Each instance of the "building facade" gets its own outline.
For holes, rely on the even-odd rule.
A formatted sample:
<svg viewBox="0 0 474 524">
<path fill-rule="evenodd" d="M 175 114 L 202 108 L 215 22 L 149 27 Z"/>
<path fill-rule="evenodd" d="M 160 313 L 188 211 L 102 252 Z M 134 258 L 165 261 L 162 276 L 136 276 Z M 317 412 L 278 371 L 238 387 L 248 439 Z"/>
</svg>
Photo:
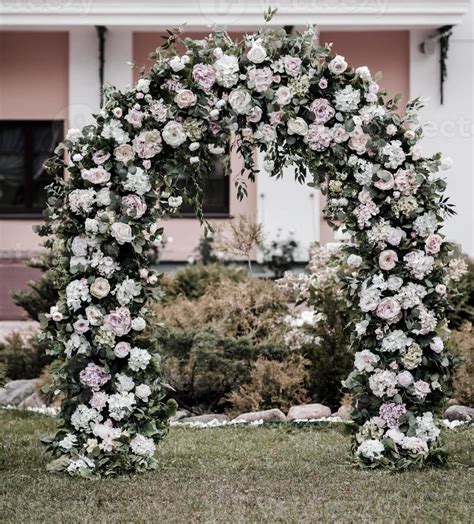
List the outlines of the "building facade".
<svg viewBox="0 0 474 524">
<path fill-rule="evenodd" d="M 123 88 L 132 84 L 139 76 L 140 68 L 152 66 L 147 54 L 162 44 L 165 28 L 187 23 L 187 31 L 194 39 L 207 34 L 212 23 L 227 25 L 233 37 L 252 32 L 263 24 L 264 2 L 247 0 L 240 2 L 178 0 L 174 2 L 90 0 L 55 2 L 41 1 L 3 0 L 0 11 L 0 319 L 18 316 L 8 297 L 10 291 L 35 275 L 22 267 L 22 260 L 41 249 L 32 227 L 41 220 L 41 209 L 47 177 L 41 169 L 42 162 L 67 129 L 81 127 L 91 121 L 91 114 L 99 111 L 102 82 Z M 343 0 L 283 0 L 272 2 L 279 11 L 270 24 L 298 28 L 310 23 L 318 24 L 320 43 L 333 42 L 333 49 L 354 66 L 367 65 L 373 73 L 382 71 L 381 86 L 391 94 L 402 93 L 401 109 L 410 98 L 419 97 L 427 100 L 422 116 L 427 123 L 424 150 L 428 153 L 440 150 L 454 159 L 454 167 L 449 173 L 448 193 L 459 214 L 447 223 L 446 232 L 449 239 L 460 243 L 465 253 L 474 254 L 473 222 L 473 68 L 474 46 L 471 1 L 411 0 L 367 0 L 359 2 Z M 218 170 L 208 190 L 207 209 L 210 222 L 226 223 L 241 214 L 254 216 L 262 224 L 267 238 L 271 240 L 280 232 L 283 237 L 292 233 L 299 244 L 298 259 L 307 260 L 309 245 L 315 241 L 327 242 L 333 235 L 321 217 L 322 198 L 316 190 L 295 184 L 290 168 L 283 180 L 276 182 L 263 172 L 249 188 L 248 199 L 238 201 L 231 177 L 221 177 Z M 168 241 L 161 259 L 176 262 L 186 261 L 198 244 L 203 229 L 196 219 L 185 212 L 182 217 L 170 220 L 164 227 Z M 232 156 L 230 173 L 239 171 L 239 158 Z M 447 76 L 441 87 L 442 65 L 446 68 Z"/>
</svg>

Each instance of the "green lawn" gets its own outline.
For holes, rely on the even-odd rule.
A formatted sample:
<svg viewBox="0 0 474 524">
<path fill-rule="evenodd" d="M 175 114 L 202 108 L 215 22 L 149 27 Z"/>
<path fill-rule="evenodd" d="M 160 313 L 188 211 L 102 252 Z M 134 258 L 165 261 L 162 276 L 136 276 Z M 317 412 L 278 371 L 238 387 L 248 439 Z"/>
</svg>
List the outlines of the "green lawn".
<svg viewBox="0 0 474 524">
<path fill-rule="evenodd" d="M 40 436 L 53 430 L 54 420 L 36 414 L 0 411 L 0 522 L 175 522 L 179 523 L 202 522 L 469 522 L 468 496 L 473 486 L 471 450 L 474 430 L 467 428 L 448 431 L 446 436 L 451 458 L 449 468 L 395 474 L 355 470 L 348 462 L 349 438 L 336 429 L 280 427 L 194 429 L 174 428 L 158 451 L 161 467 L 158 471 L 141 476 L 93 481 L 51 475 L 45 472 L 46 459 L 38 442 Z"/>
</svg>

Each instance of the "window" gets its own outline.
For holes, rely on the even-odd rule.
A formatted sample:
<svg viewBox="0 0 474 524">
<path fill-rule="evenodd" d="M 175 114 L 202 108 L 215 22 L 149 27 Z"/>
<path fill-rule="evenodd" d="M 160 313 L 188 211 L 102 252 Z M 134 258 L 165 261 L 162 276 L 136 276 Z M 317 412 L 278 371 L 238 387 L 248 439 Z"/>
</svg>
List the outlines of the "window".
<svg viewBox="0 0 474 524">
<path fill-rule="evenodd" d="M 45 206 L 46 198 L 45 188 L 50 182 L 50 178 L 43 168 L 43 164 L 48 157 L 50 157 L 56 146 L 63 139 L 63 121 L 0 121 L 0 216 L 39 215 Z"/>
<path fill-rule="evenodd" d="M 204 182 L 204 192 L 203 211 L 205 216 L 222 215 L 228 215 L 230 211 L 229 202 L 229 185 L 230 179 L 228 171 L 228 162 L 221 160 L 215 160 L 212 175 Z M 187 205 L 181 206 L 181 215 L 187 217 L 196 215 L 191 206 Z"/>
</svg>

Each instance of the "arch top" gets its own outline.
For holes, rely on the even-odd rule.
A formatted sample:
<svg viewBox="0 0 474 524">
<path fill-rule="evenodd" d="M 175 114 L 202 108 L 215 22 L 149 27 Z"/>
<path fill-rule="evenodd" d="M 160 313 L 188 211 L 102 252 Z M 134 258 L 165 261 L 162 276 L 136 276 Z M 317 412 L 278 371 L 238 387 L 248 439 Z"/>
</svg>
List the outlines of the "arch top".
<svg viewBox="0 0 474 524">
<path fill-rule="evenodd" d="M 396 112 L 396 98 L 387 101 L 367 67 L 352 69 L 341 55 L 332 55 L 330 46 L 317 47 L 314 28 L 288 35 L 282 30 L 269 27 L 234 43 L 224 29 L 215 29 L 207 38 L 197 41 L 185 37 L 179 29 L 169 32 L 168 42 L 153 54 L 156 61 L 149 75 L 142 77 L 134 88 L 124 92 L 110 90 L 95 123 L 81 130 L 71 130 L 47 168 L 57 177 L 50 190 L 46 223 L 40 234 L 57 236 L 49 243 L 57 259 L 59 301 L 43 320 L 44 335 L 53 353 L 65 360 L 57 378 L 57 387 L 66 393 L 62 415 L 65 422 L 49 448 L 57 457 L 53 467 L 87 475 L 125 471 L 139 471 L 152 467 L 154 446 L 166 432 L 169 411 L 159 370 L 157 348 L 141 334 L 148 321 L 146 303 L 156 291 L 158 278 L 148 267 L 147 251 L 159 240 L 163 229 L 156 223 L 176 213 L 185 200 L 201 212 L 203 180 L 210 174 L 214 158 L 228 155 L 229 137 L 244 159 L 244 171 L 234 177 L 241 197 L 246 194 L 245 179 L 256 177 L 255 148 L 264 152 L 263 168 L 278 179 L 286 165 L 295 165 L 297 181 L 320 187 L 327 196 L 325 215 L 330 225 L 342 225 L 352 240 L 344 247 L 353 271 L 347 283 L 348 306 L 353 313 L 355 368 L 345 383 L 353 396 L 354 458 L 361 466 L 403 468 L 439 459 L 440 447 L 436 414 L 449 386 L 452 359 L 444 347 L 447 334 L 445 316 L 447 280 L 456 277 L 456 270 L 445 269 L 452 248 L 439 230 L 451 209 L 443 194 L 446 182 L 436 174 L 449 163 L 438 154 L 425 159 L 419 144 L 423 131 L 417 119 L 418 100 L 409 103 L 404 116 Z M 64 167 L 70 175 L 63 180 Z"/>
</svg>

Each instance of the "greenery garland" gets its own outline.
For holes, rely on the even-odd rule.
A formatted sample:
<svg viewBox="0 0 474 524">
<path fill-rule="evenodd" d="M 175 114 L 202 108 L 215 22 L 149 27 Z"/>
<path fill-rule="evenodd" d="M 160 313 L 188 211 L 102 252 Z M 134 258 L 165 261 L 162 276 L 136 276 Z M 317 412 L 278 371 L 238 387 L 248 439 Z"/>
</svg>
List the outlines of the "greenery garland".
<svg viewBox="0 0 474 524">
<path fill-rule="evenodd" d="M 256 147 L 264 153 L 263 169 L 278 179 L 287 165 L 296 166 L 296 180 L 319 188 L 327 195 L 326 218 L 333 227 L 342 227 L 352 240 L 345 250 L 353 271 L 346 279 L 350 307 L 354 313 L 355 368 L 346 382 L 353 395 L 354 457 L 362 466 L 402 468 L 422 464 L 439 456 L 439 432 L 436 415 L 448 391 L 452 360 L 444 346 L 447 330 L 444 314 L 449 278 L 457 279 L 463 267 L 455 259 L 446 270 L 445 263 L 452 248 L 439 233 L 444 217 L 452 212 L 444 194 L 445 182 L 435 174 L 450 163 L 439 155 L 423 158 L 418 142 L 423 134 L 415 116 L 420 102 L 409 103 L 404 117 L 396 112 L 396 100 L 385 101 L 377 83 L 366 67 L 350 68 L 342 56 L 331 54 L 330 46 L 317 47 L 314 28 L 289 35 L 279 29 L 265 29 L 234 43 L 224 30 L 216 29 L 202 41 L 180 37 L 181 29 L 170 31 L 167 43 L 152 55 L 156 60 L 149 74 L 142 77 L 134 88 L 123 92 L 111 90 L 93 125 L 70 131 L 46 167 L 56 178 L 49 191 L 45 226 L 39 227 L 54 255 L 54 274 L 59 293 L 58 303 L 42 318 L 43 335 L 53 355 L 64 361 L 57 372 L 53 393 L 63 392 L 60 429 L 48 445 L 55 458 L 49 469 L 87 477 L 141 471 L 154 467 L 155 444 L 165 435 L 174 404 L 166 400 L 165 385 L 160 375 L 159 353 L 142 333 L 151 319 L 146 303 L 160 292 L 159 276 L 149 269 L 148 252 L 161 239 L 162 228 L 156 225 L 175 213 L 184 201 L 195 206 L 197 216 L 202 217 L 202 186 L 216 157 L 227 158 L 231 143 L 244 159 L 244 169 L 235 179 L 240 198 L 246 195 L 246 178 L 254 179 L 259 170 L 254 154 Z"/>
</svg>

